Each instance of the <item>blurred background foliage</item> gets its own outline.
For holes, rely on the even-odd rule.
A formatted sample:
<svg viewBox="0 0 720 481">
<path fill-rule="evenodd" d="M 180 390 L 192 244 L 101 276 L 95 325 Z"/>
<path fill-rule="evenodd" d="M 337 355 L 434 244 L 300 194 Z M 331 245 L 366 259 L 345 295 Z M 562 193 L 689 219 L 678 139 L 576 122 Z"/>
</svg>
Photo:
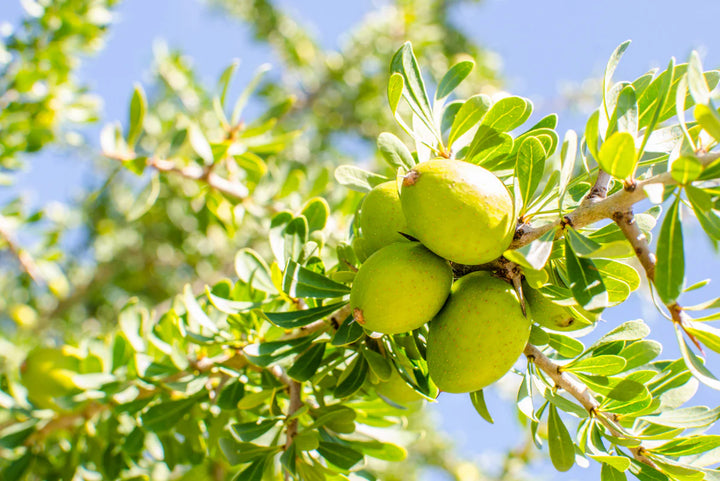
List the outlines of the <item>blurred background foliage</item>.
<svg viewBox="0 0 720 481">
<path fill-rule="evenodd" d="M 101 100 L 78 77 L 81 60 L 98 52 L 112 33 L 117 0 L 24 0 L 25 17 L 16 25 L 4 24 L 0 46 L 0 234 L 0 373 L 0 389 L 17 374 L 19 363 L 33 345 L 81 344 L 91 336 L 101 336 L 115 325 L 119 311 L 133 296 L 149 308 L 166 306 L 187 282 L 198 291 L 205 285 L 233 274 L 234 253 L 243 246 L 268 253 L 267 236 L 271 215 L 284 210 L 298 212 L 312 195 L 326 198 L 334 215 L 324 233 L 338 242 L 347 238 L 349 214 L 356 210 L 360 195 L 333 187 L 332 171 L 342 162 L 382 168 L 375 160 L 375 139 L 382 130 L 397 129 L 385 101 L 389 59 L 401 43 L 410 39 L 429 78 L 439 78 L 452 64 L 469 55 L 477 65 L 458 93 L 493 93 L 501 86 L 497 56 L 475 44 L 449 20 L 449 9 L 464 2 L 457 0 L 397 0 L 369 13 L 346 37 L 339 49 L 324 49 L 305 27 L 268 0 L 209 0 L 206 7 L 247 24 L 258 42 L 267 44 L 283 62 L 266 75 L 259 71 L 255 88 L 241 95 L 240 103 L 251 101 L 258 116 L 231 115 L 236 98 L 217 103 L 228 77 L 206 86 L 184 53 L 159 43 L 146 81 L 128 104 L 128 119 L 101 118 Z M 416 479 L 431 466 L 456 480 L 523 479 L 523 468 L 531 455 L 524 445 L 507 454 L 499 474 L 490 478 L 452 452 L 452 442 L 433 432 L 425 413 L 412 416 L 407 430 L 415 436 L 406 462 L 383 467 L 387 480 Z M 59 149 L 65 157 L 93 164 L 92 177 L 85 180 L 85 194 L 73 203 L 33 206 L 14 184 L 17 172 L 27 168 L 44 148 Z M 207 174 L 211 171 L 223 178 L 242 181 L 249 191 L 237 196 L 209 186 Z M 204 147 L 237 149 L 230 161 L 209 168 L 203 160 Z M 140 103 L 145 113 L 135 146 L 124 144 L 124 138 Z M 186 474 L 196 479 L 221 479 L 212 460 Z M 115 95 L 131 99 L 132 85 Z M 99 126 L 106 125 L 99 141 Z"/>
</svg>

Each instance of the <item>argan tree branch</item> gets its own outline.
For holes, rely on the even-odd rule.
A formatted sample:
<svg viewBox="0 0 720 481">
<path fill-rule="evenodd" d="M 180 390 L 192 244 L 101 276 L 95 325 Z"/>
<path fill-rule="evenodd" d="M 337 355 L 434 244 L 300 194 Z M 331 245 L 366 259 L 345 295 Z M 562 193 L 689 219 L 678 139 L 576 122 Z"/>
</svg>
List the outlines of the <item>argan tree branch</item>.
<svg viewBox="0 0 720 481">
<path fill-rule="evenodd" d="M 519 228 L 509 249 L 517 249 L 530 243 L 557 226 L 564 222 L 574 228 L 580 228 L 605 219 L 612 219 L 615 214 L 625 212 L 631 209 L 633 205 L 647 198 L 645 188 L 654 185 L 676 185 L 677 181 L 672 176 L 670 172 L 664 172 L 639 181 L 605 198 L 588 195 L 575 210 L 566 215 L 563 219 L 558 219 L 553 222 L 537 227 L 525 224 Z M 720 157 L 720 152 L 698 154 L 698 159 L 702 165 L 706 166 Z M 604 173 L 597 178 L 606 178 Z"/>
<path fill-rule="evenodd" d="M 161 172 L 169 173 L 173 173 L 190 180 L 204 181 L 208 186 L 229 196 L 241 200 L 246 199 L 249 194 L 247 187 L 239 182 L 229 180 L 215 173 L 210 165 L 204 168 L 197 165 L 191 165 L 183 167 L 178 167 L 177 163 L 173 160 L 151 157 L 146 160 L 146 165 L 152 167 Z M 109 158 L 125 162 L 133 159 L 133 156 L 124 156 L 114 153 L 103 152 L 103 155 Z"/>
<path fill-rule="evenodd" d="M 524 349 L 524 353 L 527 357 L 529 361 L 533 363 L 550 377 L 558 388 L 562 389 L 577 400 L 588 412 L 592 416 L 599 420 L 608 430 L 613 436 L 623 438 L 628 436 L 626 434 L 617 429 L 616 425 L 603 413 L 598 410 L 600 404 L 595 397 L 594 393 L 583 384 L 568 373 L 563 371 L 561 366 L 549 359 L 540 349 L 528 343 Z M 629 448 L 635 459 L 648 465 L 654 468 L 655 466 L 654 462 L 644 455 L 645 448 L 641 445 L 640 446 Z"/>
</svg>

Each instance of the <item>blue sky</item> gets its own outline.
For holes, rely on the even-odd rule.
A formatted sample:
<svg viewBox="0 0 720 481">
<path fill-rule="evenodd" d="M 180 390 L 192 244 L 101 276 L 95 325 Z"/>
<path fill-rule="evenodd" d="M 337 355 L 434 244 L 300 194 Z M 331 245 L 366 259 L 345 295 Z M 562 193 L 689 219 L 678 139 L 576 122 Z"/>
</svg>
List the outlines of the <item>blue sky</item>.
<svg viewBox="0 0 720 481">
<path fill-rule="evenodd" d="M 631 80 L 653 67 L 665 66 L 671 55 L 684 62 L 692 49 L 700 50 L 705 68 L 720 68 L 720 43 L 717 39 L 717 21 L 720 5 L 716 0 L 691 1 L 647 0 L 588 2 L 520 0 L 488 0 L 484 3 L 463 5 L 453 11 L 453 19 L 479 43 L 500 54 L 509 92 L 531 98 L 536 105 L 535 119 L 556 111 L 561 115 L 560 128 L 582 129 L 585 117 L 575 112 L 561 111 L 561 86 L 599 77 L 612 50 L 625 39 L 634 40 L 615 76 Z M 267 47 L 253 42 L 247 27 L 207 7 L 199 0 L 124 0 L 119 10 L 117 25 L 113 26 L 105 50 L 84 62 L 79 76 L 105 100 L 103 115 L 105 121 L 124 119 L 133 83 L 146 81 L 154 42 L 160 39 L 192 56 L 202 79 L 210 84 L 235 57 L 243 61 L 235 86 L 244 85 L 259 64 L 277 61 Z M 499 453 L 523 440 L 514 418 L 514 408 L 491 390 L 488 401 L 497 423 L 491 427 L 475 414 L 467 396 L 443 394 L 434 408 L 445 430 L 457 441 L 463 453 L 473 458 L 487 451 Z M 34 196 L 34 202 L 41 205 L 51 200 L 68 200 L 78 193 L 84 178 L 89 175 L 90 164 L 69 158 L 62 152 L 52 149 L 32 158 L 31 168 L 20 176 L 19 187 L 25 191 L 43 192 Z M 333 48 L 364 14 L 385 2 L 375 1 L 281 0 L 297 20 L 309 26 L 324 46 Z M 607 312 L 608 328 L 630 319 L 643 318 L 654 328 L 653 336 L 665 345 L 664 357 L 678 357 L 671 325 L 647 307 L 647 301 L 636 297 L 625 305 Z M 704 236 L 692 224 L 686 232 L 688 284 L 717 274 L 720 263 Z M 538 478 L 560 480 L 599 479 L 599 469 L 584 470 L 576 467 L 567 473 L 557 473 L 546 463 L 538 467 Z M 23 11 L 16 0 L 2 0 L 0 20 L 16 23 Z M 699 293 L 702 299 L 720 295 L 720 288 L 712 284 Z M 702 392 L 697 401 L 717 405 L 717 393 Z M 96 135 L 98 129 L 91 129 L 89 135 Z M 443 479 L 433 475 L 432 481 Z"/>
</svg>

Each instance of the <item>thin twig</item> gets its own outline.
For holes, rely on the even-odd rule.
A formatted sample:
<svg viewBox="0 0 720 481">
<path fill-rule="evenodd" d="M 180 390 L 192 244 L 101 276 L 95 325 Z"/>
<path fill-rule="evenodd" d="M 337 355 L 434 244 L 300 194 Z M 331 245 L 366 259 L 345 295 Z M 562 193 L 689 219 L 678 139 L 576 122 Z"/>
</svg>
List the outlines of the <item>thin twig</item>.
<svg viewBox="0 0 720 481">
<path fill-rule="evenodd" d="M 193 180 L 204 181 L 209 186 L 214 189 L 239 200 L 245 200 L 249 194 L 247 187 L 243 184 L 239 182 L 227 179 L 215 173 L 212 165 L 204 168 L 198 165 L 191 165 L 180 167 L 176 161 L 168 159 L 162 159 L 155 157 L 149 157 L 145 164 L 161 172 L 170 173 L 174 173 L 188 179 Z M 115 153 L 103 152 L 104 156 L 118 161 L 125 162 L 135 159 L 135 154 L 123 155 Z"/>
<path fill-rule="evenodd" d="M 541 350 L 531 344 L 527 344 L 524 350 L 526 357 L 550 377 L 558 388 L 562 389 L 577 400 L 588 412 L 592 416 L 599 420 L 608 430 L 613 436 L 624 438 L 628 436 L 616 428 L 614 423 L 598 410 L 600 404 L 595 397 L 595 395 L 590 389 L 568 373 L 562 370 L 560 366 L 547 357 Z M 645 449 L 641 444 L 640 446 L 629 448 L 636 460 L 644 463 L 654 468 L 655 464 L 648 457 L 644 455 Z"/>
<path fill-rule="evenodd" d="M 30 254 L 19 246 L 12 231 L 13 230 L 6 218 L 0 215 L 0 238 L 4 239 L 10 252 L 17 258 L 24 271 L 32 278 L 34 282 L 40 285 L 44 284 L 44 279 L 37 265 Z"/>
</svg>

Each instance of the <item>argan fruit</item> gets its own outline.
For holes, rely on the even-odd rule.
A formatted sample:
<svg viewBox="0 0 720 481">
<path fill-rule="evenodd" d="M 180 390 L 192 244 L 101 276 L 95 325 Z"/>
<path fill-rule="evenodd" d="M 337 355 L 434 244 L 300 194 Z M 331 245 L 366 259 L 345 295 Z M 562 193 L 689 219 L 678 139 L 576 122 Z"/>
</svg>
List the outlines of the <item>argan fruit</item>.
<svg viewBox="0 0 720 481">
<path fill-rule="evenodd" d="M 402 210 L 396 181 L 388 181 L 375 186 L 366 196 L 360 208 L 359 221 L 360 232 L 363 239 L 363 247 L 365 255 L 369 256 L 381 248 L 394 242 L 407 241 L 399 232 L 407 232 L 408 228 Z"/>
<path fill-rule="evenodd" d="M 401 405 L 406 405 L 420 400 L 424 398 L 405 382 L 405 381 L 394 368 L 391 375 L 387 381 L 382 381 L 375 385 L 375 389 L 377 393 L 394 402 Z"/>
<path fill-rule="evenodd" d="M 495 175 L 483 168 L 463 161 L 439 159 L 421 163 L 408 172 L 404 178 L 400 194 L 402 209 L 411 234 L 439 256 L 457 263 L 472 265 L 485 263 L 500 257 L 511 243 L 515 229 L 514 202 L 507 188 Z"/>
<path fill-rule="evenodd" d="M 586 316 L 582 316 L 578 309 L 583 309 L 578 307 L 568 307 L 557 304 L 537 290 L 523 284 L 523 294 L 532 314 L 532 320 L 541 326 L 552 330 L 561 331 L 572 331 L 582 329 L 593 324 L 586 318 L 594 315 L 586 311 Z"/>
<path fill-rule="evenodd" d="M 421 244 L 414 242 L 401 242 L 391 244 L 375 252 L 358 270 L 351 289 L 350 301 L 354 319 L 368 330 L 388 334 L 395 334 L 413 330 L 421 326 L 433 318 L 443 305 L 450 291 L 453 275 L 449 263 L 431 252 Z"/>
<path fill-rule="evenodd" d="M 427 362 L 430 376 L 440 390 L 453 393 L 473 392 L 486 387 L 501 378 L 513 365 L 523 351 L 530 335 L 531 321 L 523 315 L 518 296 L 510 284 L 485 272 L 473 272 L 456 281 L 447 302 L 441 311 L 430 323 L 427 344 Z"/>
<path fill-rule="evenodd" d="M 60 348 L 37 348 L 30 352 L 21 367 L 21 380 L 28 392 L 28 397 L 33 404 L 44 409 L 60 409 L 55 398 L 71 395 L 79 390 L 73 381 L 73 376 L 79 371 L 80 365 L 79 359 Z"/>
</svg>

